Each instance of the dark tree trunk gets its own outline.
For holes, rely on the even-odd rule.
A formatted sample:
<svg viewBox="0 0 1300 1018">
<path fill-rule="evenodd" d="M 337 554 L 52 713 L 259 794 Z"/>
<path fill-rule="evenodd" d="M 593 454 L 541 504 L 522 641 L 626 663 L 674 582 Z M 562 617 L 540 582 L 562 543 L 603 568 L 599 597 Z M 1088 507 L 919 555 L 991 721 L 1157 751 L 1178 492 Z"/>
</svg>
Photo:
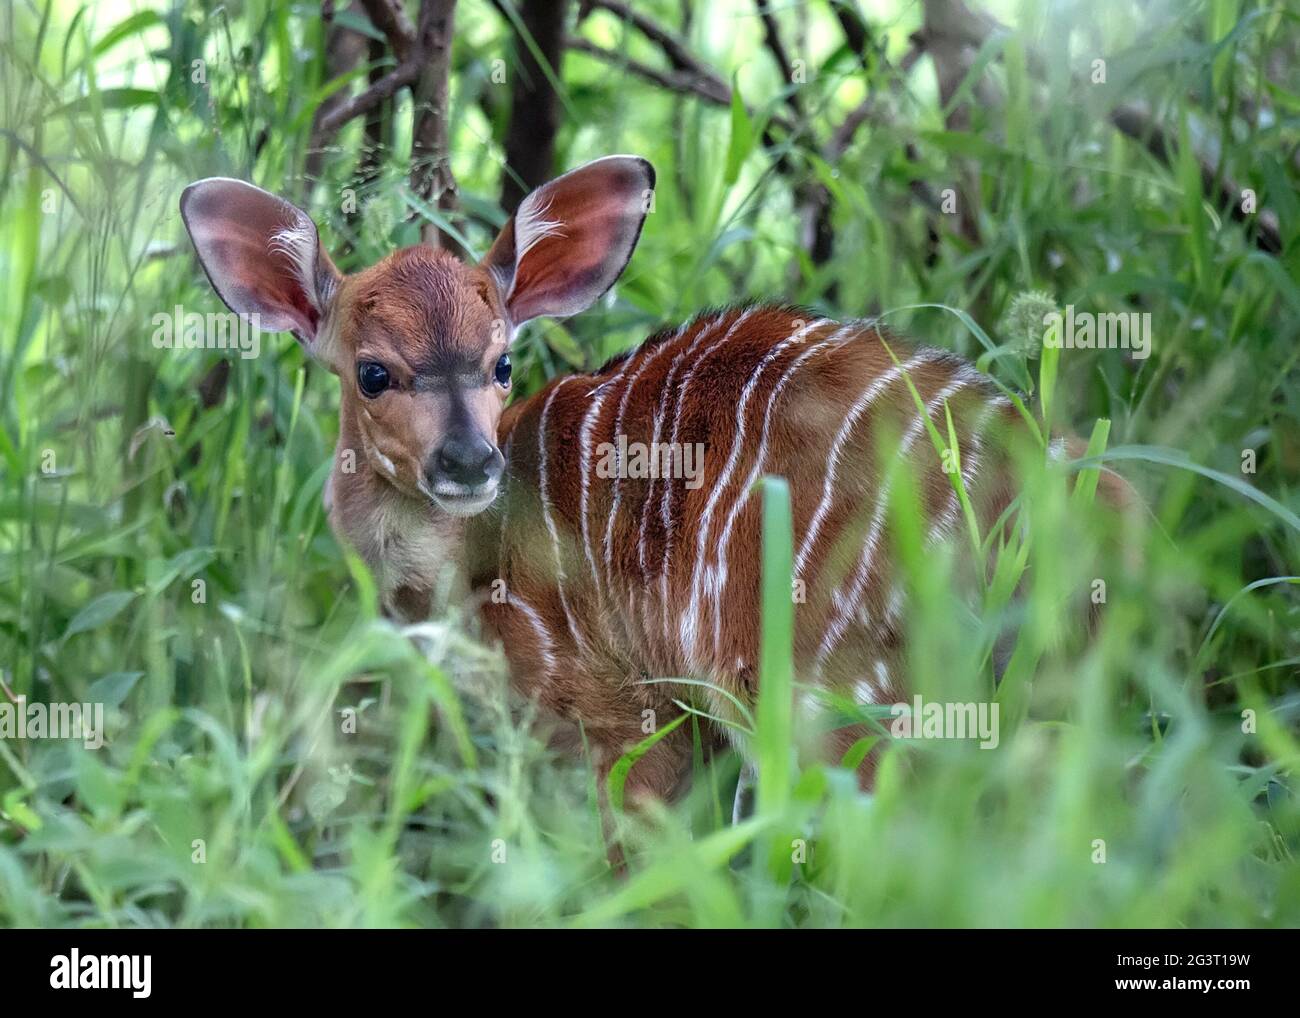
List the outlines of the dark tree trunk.
<svg viewBox="0 0 1300 1018">
<path fill-rule="evenodd" d="M 366 37 L 334 20 L 334 4 L 322 5 L 322 16 L 327 25 L 325 64 L 327 81 L 336 78 L 355 67 L 366 51 Z M 347 90 L 341 90 L 328 97 L 315 112 L 312 131 L 304 166 L 304 179 L 301 185 L 300 200 L 307 204 L 312 189 L 320 177 L 326 150 L 334 134 L 320 130 L 320 121 L 343 104 L 349 96 Z"/>
<path fill-rule="evenodd" d="M 561 122 L 560 102 L 545 69 L 540 65 L 521 33 L 515 31 L 514 42 L 516 64 L 512 78 L 511 118 L 505 142 L 506 169 L 502 179 L 501 206 L 509 213 L 513 213 L 527 193 L 549 180 L 554 174 L 555 139 Z M 555 78 L 559 80 L 564 48 L 565 29 L 570 0 L 524 0 L 519 5 L 520 19 Z"/>
</svg>

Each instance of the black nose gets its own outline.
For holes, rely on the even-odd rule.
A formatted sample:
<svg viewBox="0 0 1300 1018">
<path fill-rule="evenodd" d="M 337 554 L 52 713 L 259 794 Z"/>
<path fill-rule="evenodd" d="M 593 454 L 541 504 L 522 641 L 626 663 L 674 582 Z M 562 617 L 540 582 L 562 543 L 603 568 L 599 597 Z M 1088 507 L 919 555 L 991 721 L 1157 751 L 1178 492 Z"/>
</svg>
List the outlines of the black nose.
<svg viewBox="0 0 1300 1018">
<path fill-rule="evenodd" d="M 466 431 L 450 433 L 434 457 L 433 483 L 436 492 L 438 481 L 448 481 L 471 487 L 478 487 L 496 480 L 500 475 L 505 461 L 496 447 L 479 433 Z"/>
</svg>

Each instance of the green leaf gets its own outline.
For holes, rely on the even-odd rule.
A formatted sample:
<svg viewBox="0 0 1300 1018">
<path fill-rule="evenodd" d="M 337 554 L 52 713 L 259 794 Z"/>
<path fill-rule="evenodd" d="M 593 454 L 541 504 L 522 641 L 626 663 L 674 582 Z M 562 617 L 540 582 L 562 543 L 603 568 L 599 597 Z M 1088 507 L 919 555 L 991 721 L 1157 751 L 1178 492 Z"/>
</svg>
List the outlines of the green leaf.
<svg viewBox="0 0 1300 1018">
<path fill-rule="evenodd" d="M 1073 507 L 1076 511 L 1085 509 L 1093 503 L 1101 468 L 1093 466 L 1081 470 L 1077 478 L 1072 496 Z M 1109 419 L 1101 418 L 1096 421 L 1087 447 L 1086 458 L 1093 461 L 1105 451 L 1111 423 Z"/>
<path fill-rule="evenodd" d="M 1039 373 L 1039 397 L 1044 431 L 1050 435 L 1051 423 L 1051 415 L 1054 405 L 1054 396 L 1059 367 L 1060 347 L 1044 345 L 1041 350 Z"/>
<path fill-rule="evenodd" d="M 165 25 L 161 15 L 152 10 L 141 10 L 129 16 L 105 33 L 93 47 L 92 55 L 98 57 L 129 37 L 143 32 L 152 27 Z"/>
<path fill-rule="evenodd" d="M 862 737 L 855 742 L 846 750 L 841 759 L 840 766 L 851 771 L 856 771 L 868 754 L 880 740 L 881 736 L 872 735 Z"/>
<path fill-rule="evenodd" d="M 128 110 L 146 106 L 156 106 L 160 104 L 161 97 L 157 91 L 130 87 L 104 89 L 93 96 L 83 96 L 73 100 L 53 111 L 53 115 L 70 115 L 96 112 L 100 109 L 107 110 Z"/>
<path fill-rule="evenodd" d="M 789 485 L 783 477 L 762 478 L 762 565 L 760 621 L 759 688 L 755 711 L 756 729 L 754 742 L 758 769 L 757 809 L 763 816 L 778 816 L 788 807 L 795 778 L 793 715 L 793 642 L 794 628 L 792 507 Z M 784 831 L 774 832 L 765 853 L 755 853 L 755 865 L 767 867 L 769 874 L 781 884 L 788 879 L 792 867 Z"/>
<path fill-rule="evenodd" d="M 143 671 L 133 671 L 129 672 L 116 672 L 107 674 L 94 681 L 87 690 L 86 697 L 90 703 L 101 703 L 106 707 L 116 707 L 123 703 L 137 682 L 143 675 Z"/>
<path fill-rule="evenodd" d="M 95 814 L 100 816 L 116 814 L 122 808 L 124 792 L 117 772 L 105 764 L 92 751 L 75 753 L 74 772 L 78 799 Z"/>
<path fill-rule="evenodd" d="M 741 167 L 752 150 L 754 142 L 753 124 L 741 95 L 737 79 L 733 78 L 730 122 L 731 128 L 724 175 L 724 183 L 729 187 L 735 184 L 738 179 Z"/>
<path fill-rule="evenodd" d="M 42 826 L 41 817 L 23 801 L 27 791 L 22 788 L 14 788 L 7 792 L 0 807 L 0 814 L 30 831 L 38 831 Z"/>
<path fill-rule="evenodd" d="M 65 640 L 76 634 L 96 629 L 111 620 L 126 608 L 138 596 L 132 591 L 112 591 L 101 595 L 82 608 L 72 620 L 64 634 Z"/>
<path fill-rule="evenodd" d="M 1236 477 L 1195 463 L 1181 450 L 1150 446 L 1121 446 L 1110 450 L 1096 457 L 1076 461 L 1077 465 L 1085 466 L 1095 462 L 1107 462 L 1117 460 L 1138 460 L 1176 467 L 1194 472 L 1219 483 L 1266 509 L 1293 530 L 1300 534 L 1300 517 L 1275 499 Z"/>
<path fill-rule="evenodd" d="M 587 358 L 581 346 L 577 343 L 572 334 L 564 325 L 555 321 L 549 321 L 545 326 L 542 332 L 542 336 L 548 347 L 560 356 L 572 367 L 582 369 L 586 366 Z"/>
<path fill-rule="evenodd" d="M 216 556 L 216 549 L 209 547 L 197 547 L 184 550 L 160 565 L 149 563 L 158 570 L 156 575 L 150 575 L 148 583 L 148 591 L 151 595 L 159 593 L 181 576 L 191 577 L 209 564 Z"/>
<path fill-rule="evenodd" d="M 1196 154 L 1186 108 L 1180 109 L 1179 126 L 1179 141 L 1176 165 L 1177 175 L 1182 192 L 1183 211 L 1188 225 L 1187 242 L 1194 272 L 1194 278 L 1199 282 L 1205 278 L 1208 244 L 1206 218 L 1203 201 L 1200 165 Z"/>
<path fill-rule="evenodd" d="M 705 871 L 723 866 L 767 826 L 762 818 L 756 817 L 737 825 L 730 825 L 708 835 L 690 845 L 690 854 L 687 858 L 666 859 L 636 875 L 616 891 L 570 921 L 570 925 L 584 927 L 608 926 L 613 919 L 639 909 L 646 908 L 675 894 Z"/>
<path fill-rule="evenodd" d="M 624 790 L 627 777 L 635 763 L 655 744 L 669 734 L 686 721 L 690 714 L 683 712 L 666 725 L 658 729 L 621 756 L 611 769 L 607 781 L 610 806 L 614 811 L 622 811 L 624 803 Z"/>
</svg>

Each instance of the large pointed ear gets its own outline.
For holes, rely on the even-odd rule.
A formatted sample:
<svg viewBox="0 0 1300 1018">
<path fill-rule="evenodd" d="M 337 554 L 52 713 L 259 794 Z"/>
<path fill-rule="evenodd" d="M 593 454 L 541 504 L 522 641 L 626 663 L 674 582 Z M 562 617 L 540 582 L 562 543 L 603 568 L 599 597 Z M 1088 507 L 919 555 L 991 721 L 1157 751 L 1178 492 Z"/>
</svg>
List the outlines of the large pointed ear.
<svg viewBox="0 0 1300 1018">
<path fill-rule="evenodd" d="M 232 311 L 242 315 L 257 315 L 258 327 L 270 331 L 291 331 L 312 354 L 328 363 L 327 351 L 320 349 L 321 326 L 341 276 L 321 246 L 317 229 L 310 217 L 290 203 L 243 181 L 227 178 L 210 178 L 188 185 L 180 199 L 181 214 L 202 266 L 217 294 Z"/>
<path fill-rule="evenodd" d="M 596 160 L 553 180 L 527 195 L 482 262 L 497 283 L 513 326 L 543 315 L 563 318 L 586 309 L 611 287 L 629 261 L 651 204 L 655 175 L 651 164 L 640 157 L 618 155 Z"/>
</svg>

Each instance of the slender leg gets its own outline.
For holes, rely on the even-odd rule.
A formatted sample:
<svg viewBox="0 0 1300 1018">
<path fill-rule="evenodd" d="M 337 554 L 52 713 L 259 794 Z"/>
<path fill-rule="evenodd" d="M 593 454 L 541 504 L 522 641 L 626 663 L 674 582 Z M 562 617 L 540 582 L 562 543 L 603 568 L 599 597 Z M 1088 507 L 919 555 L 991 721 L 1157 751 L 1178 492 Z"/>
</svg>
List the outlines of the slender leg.
<svg viewBox="0 0 1300 1018">
<path fill-rule="evenodd" d="M 680 729 L 654 745 L 628 772 L 623 789 L 624 808 L 630 812 L 638 812 L 651 802 L 670 802 L 689 774 L 692 755 L 692 743 L 685 729 Z M 638 728 L 612 737 L 589 732 L 593 742 L 593 754 L 599 786 L 602 823 L 608 849 L 608 858 L 615 872 L 624 872 L 626 863 L 625 848 L 620 842 L 618 828 L 608 796 L 608 782 L 610 771 L 619 758 L 643 737 Z"/>
<path fill-rule="evenodd" d="M 627 877 L 626 858 L 622 844 L 618 837 L 617 826 L 608 793 L 608 781 L 611 761 L 599 761 L 596 766 L 597 791 L 602 833 L 606 848 L 606 855 L 611 871 L 619 877 Z"/>
<path fill-rule="evenodd" d="M 757 771 L 755 765 L 747 760 L 742 766 L 738 778 L 733 805 L 732 824 L 737 825 L 753 813 L 754 789 L 757 777 Z"/>
</svg>

